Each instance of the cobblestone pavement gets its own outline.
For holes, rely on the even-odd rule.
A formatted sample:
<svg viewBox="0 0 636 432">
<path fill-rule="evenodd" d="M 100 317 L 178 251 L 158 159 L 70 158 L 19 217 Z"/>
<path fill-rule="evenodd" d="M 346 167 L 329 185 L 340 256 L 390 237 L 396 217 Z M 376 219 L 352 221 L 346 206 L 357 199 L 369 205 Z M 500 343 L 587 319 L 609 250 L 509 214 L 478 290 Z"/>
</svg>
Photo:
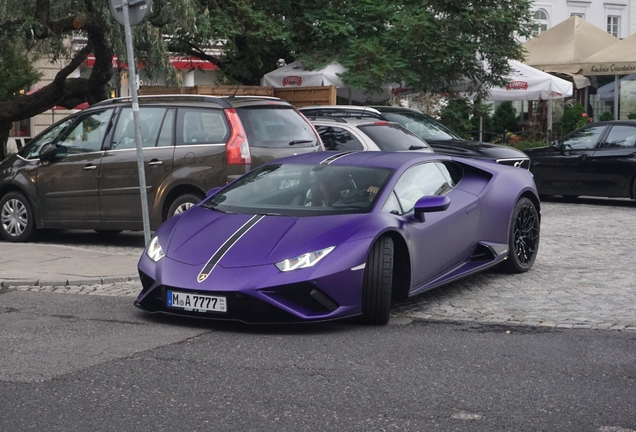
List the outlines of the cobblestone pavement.
<svg viewBox="0 0 636 432">
<path fill-rule="evenodd" d="M 415 319 L 442 321 L 469 321 L 510 325 L 526 325 L 556 328 L 576 328 L 636 331 L 636 285 L 633 272 L 636 267 L 636 206 L 633 202 L 617 200 L 582 200 L 572 204 L 557 201 L 543 202 L 540 251 L 534 266 L 529 272 L 519 275 L 508 275 L 494 270 L 474 275 L 399 303 L 392 307 L 392 324 L 403 324 Z M 10 289 L 96 295 L 124 296 L 135 297 L 141 288 L 140 283 L 134 280 L 101 285 L 67 286 L 11 287 Z M 137 241 L 133 232 L 128 238 L 114 245 L 103 242 L 93 247 L 106 251 L 142 251 L 143 238 Z"/>
</svg>

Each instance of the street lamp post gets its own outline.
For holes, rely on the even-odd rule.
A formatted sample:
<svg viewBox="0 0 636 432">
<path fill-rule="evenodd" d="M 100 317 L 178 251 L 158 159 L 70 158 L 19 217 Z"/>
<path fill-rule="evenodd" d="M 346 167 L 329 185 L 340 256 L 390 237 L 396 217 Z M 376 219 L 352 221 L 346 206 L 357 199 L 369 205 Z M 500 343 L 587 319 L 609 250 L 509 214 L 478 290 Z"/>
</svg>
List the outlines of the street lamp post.
<svg viewBox="0 0 636 432">
<path fill-rule="evenodd" d="M 126 43 L 128 66 L 129 86 L 132 102 L 132 107 L 138 167 L 144 236 L 146 246 L 150 241 L 150 229 L 148 201 L 141 134 L 139 119 L 139 108 L 136 81 L 136 68 L 134 56 L 133 41 L 131 26 L 138 24 L 143 20 L 147 11 L 147 5 L 146 0 L 109 0 L 112 12 L 116 20 L 124 26 Z"/>
</svg>

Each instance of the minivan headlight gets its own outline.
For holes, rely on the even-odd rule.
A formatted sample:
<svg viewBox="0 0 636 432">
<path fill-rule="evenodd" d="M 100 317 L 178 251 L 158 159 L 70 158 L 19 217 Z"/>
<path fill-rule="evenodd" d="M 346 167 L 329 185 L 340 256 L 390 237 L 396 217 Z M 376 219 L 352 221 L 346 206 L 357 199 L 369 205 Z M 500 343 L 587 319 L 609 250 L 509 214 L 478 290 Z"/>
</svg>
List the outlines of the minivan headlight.
<svg viewBox="0 0 636 432">
<path fill-rule="evenodd" d="M 165 256 L 161 246 L 159 240 L 158 236 L 155 236 L 150 242 L 147 248 L 146 252 L 147 256 L 155 262 L 157 262 Z"/>
<path fill-rule="evenodd" d="M 310 267 L 312 267 L 333 250 L 336 246 L 332 246 L 316 251 L 303 254 L 292 258 L 286 259 L 275 264 L 278 269 L 283 272 Z"/>
</svg>

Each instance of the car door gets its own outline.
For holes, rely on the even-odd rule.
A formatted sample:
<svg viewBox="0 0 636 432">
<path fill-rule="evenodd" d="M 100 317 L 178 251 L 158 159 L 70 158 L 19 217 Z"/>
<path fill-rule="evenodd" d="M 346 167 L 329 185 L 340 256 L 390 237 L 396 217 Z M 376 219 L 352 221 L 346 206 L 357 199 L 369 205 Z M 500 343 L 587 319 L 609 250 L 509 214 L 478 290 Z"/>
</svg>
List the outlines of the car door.
<svg viewBox="0 0 636 432">
<path fill-rule="evenodd" d="M 142 222 L 139 174 L 132 108 L 123 108 L 120 114 L 109 147 L 105 152 L 101 163 L 99 179 L 101 221 L 133 221 Z M 153 207 L 161 181 L 172 171 L 174 150 L 173 137 L 175 110 L 162 107 L 140 107 L 139 114 L 144 165 L 149 208 Z"/>
<path fill-rule="evenodd" d="M 384 205 L 383 210 L 399 215 L 404 221 L 404 225 L 410 245 L 413 287 L 420 286 L 433 280 L 463 262 L 475 246 L 480 212 L 478 198 L 474 195 L 454 188 L 455 183 L 444 164 L 432 162 L 414 166 L 405 171 L 396 184 L 390 197 Z M 418 199 L 425 196 L 447 194 L 452 202 L 446 211 L 427 213 L 425 222 L 420 222 L 414 218 L 413 208 Z"/>
<path fill-rule="evenodd" d="M 543 194 L 580 195 L 589 192 L 590 184 L 592 180 L 591 173 L 592 166 L 591 157 L 596 150 L 596 145 L 601 139 L 606 130 L 606 125 L 596 125 L 575 131 L 544 153 L 536 155 L 531 154 L 531 169 L 535 177 L 539 191 Z"/>
<path fill-rule="evenodd" d="M 102 147 L 105 137 L 110 133 L 113 109 L 105 109 L 80 115 L 75 123 L 63 133 L 56 143 L 57 147 L 57 154 L 53 159 L 41 164 L 38 169 L 37 180 L 37 195 L 40 206 L 40 216 L 44 219 L 45 223 L 54 226 L 60 226 L 59 222 L 75 221 L 92 222 L 99 221 L 98 173 L 103 153 Z"/>
<path fill-rule="evenodd" d="M 633 180 L 636 174 L 636 124 L 619 125 L 615 124 L 610 126 L 609 131 L 598 145 L 591 159 L 590 180 L 589 187 L 591 195 L 601 196 L 630 197 L 630 192 Z"/>
</svg>

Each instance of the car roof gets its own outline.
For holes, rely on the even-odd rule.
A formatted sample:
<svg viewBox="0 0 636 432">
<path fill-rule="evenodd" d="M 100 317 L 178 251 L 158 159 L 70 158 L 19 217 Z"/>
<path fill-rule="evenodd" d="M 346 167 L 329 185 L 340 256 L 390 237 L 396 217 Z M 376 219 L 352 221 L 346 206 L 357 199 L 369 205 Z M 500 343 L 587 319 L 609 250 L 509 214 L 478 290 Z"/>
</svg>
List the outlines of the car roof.
<svg viewBox="0 0 636 432">
<path fill-rule="evenodd" d="M 139 103 L 143 105 L 158 104 L 215 104 L 223 108 L 242 107 L 252 105 L 256 105 L 271 104 L 291 106 L 289 103 L 279 98 L 263 96 L 210 96 L 206 95 L 170 94 L 162 95 L 147 95 L 138 97 Z M 97 107 L 127 105 L 132 104 L 132 97 L 120 97 L 101 101 L 93 105 L 89 108 Z"/>
<path fill-rule="evenodd" d="M 315 124 L 319 123 L 324 125 L 325 124 L 350 124 L 356 126 L 371 125 L 380 124 L 385 125 L 389 124 L 393 125 L 400 126 L 398 122 L 393 122 L 372 118 L 346 118 L 342 117 L 320 116 L 315 117 L 313 116 L 308 116 L 308 118 L 311 122 Z"/>
<path fill-rule="evenodd" d="M 433 160 L 444 161 L 453 160 L 450 156 L 443 155 L 432 153 L 417 153 L 406 151 L 402 152 L 370 151 L 325 151 L 301 154 L 280 159 L 271 163 L 302 164 L 325 164 L 348 165 L 354 165 L 374 167 L 396 169 L 406 164 L 410 165 L 414 163 Z"/>
</svg>

